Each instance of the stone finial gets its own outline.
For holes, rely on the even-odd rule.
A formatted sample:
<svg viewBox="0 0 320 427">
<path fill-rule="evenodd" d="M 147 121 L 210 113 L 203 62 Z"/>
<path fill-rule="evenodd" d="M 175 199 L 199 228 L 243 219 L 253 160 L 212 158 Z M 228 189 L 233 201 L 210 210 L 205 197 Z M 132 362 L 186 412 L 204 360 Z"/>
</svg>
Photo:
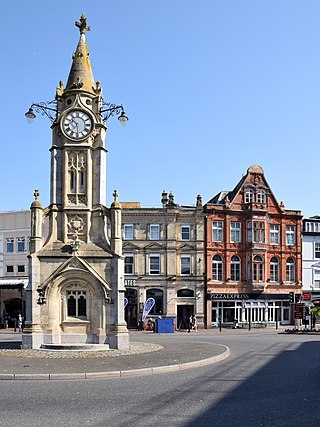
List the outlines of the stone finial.
<svg viewBox="0 0 320 427">
<path fill-rule="evenodd" d="M 285 209 L 285 205 L 284 205 L 283 201 L 281 201 L 279 207 L 280 205 L 280 209 L 283 210 Z"/>
<path fill-rule="evenodd" d="M 87 19 L 85 15 L 83 13 L 80 19 L 80 22 L 76 21 L 75 24 L 79 29 L 80 33 L 81 34 L 85 34 L 86 31 L 90 31 L 91 29 L 91 27 L 89 26 L 87 26 Z"/>
<path fill-rule="evenodd" d="M 118 200 L 119 194 L 117 189 L 115 189 L 113 193 L 114 201 L 114 202 L 118 202 Z"/>
<path fill-rule="evenodd" d="M 35 201 L 36 199 L 37 201 L 40 195 L 40 193 L 38 189 L 35 189 L 34 194 Z"/>
<path fill-rule="evenodd" d="M 199 194 L 198 193 L 196 200 L 196 205 L 197 207 L 201 207 L 202 205 L 202 196 Z"/>
<path fill-rule="evenodd" d="M 164 208 L 167 205 L 168 201 L 167 192 L 164 190 L 163 189 L 162 195 L 161 202 Z"/>
</svg>

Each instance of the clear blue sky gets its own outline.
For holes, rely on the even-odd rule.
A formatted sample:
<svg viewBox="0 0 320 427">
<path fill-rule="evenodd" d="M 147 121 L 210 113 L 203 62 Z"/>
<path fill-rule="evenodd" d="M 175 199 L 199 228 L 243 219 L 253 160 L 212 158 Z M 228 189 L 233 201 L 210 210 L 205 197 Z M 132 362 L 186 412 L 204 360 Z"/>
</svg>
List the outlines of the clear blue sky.
<svg viewBox="0 0 320 427">
<path fill-rule="evenodd" d="M 35 187 L 39 189 L 43 207 L 49 204 L 49 175 L 51 136 L 50 121 L 40 115 L 32 125 L 27 124 L 24 115 L 31 103 L 53 100 L 59 80 L 67 80 L 73 54 L 80 34 L 74 24 L 84 12 L 92 29 L 87 38 L 95 80 L 100 80 L 106 102 L 123 104 L 130 119 L 126 128 L 122 128 L 114 118 L 108 121 L 107 201 L 111 203 L 113 189 L 118 188 L 121 201 L 140 201 L 143 206 L 159 206 L 162 190 L 173 191 L 178 204 L 194 204 L 199 192 L 205 202 L 221 190 L 232 190 L 251 164 L 260 164 L 279 203 L 282 199 L 287 209 L 301 209 L 304 216 L 320 215 L 318 187 L 320 140 L 320 0 L 270 0 L 125 0 L 119 1 L 103 0 L 1 1 L 2 63 L 0 70 L 2 129 L 0 147 L 1 162 L 0 175 L 1 190 L 0 211 L 29 209 Z"/>
</svg>

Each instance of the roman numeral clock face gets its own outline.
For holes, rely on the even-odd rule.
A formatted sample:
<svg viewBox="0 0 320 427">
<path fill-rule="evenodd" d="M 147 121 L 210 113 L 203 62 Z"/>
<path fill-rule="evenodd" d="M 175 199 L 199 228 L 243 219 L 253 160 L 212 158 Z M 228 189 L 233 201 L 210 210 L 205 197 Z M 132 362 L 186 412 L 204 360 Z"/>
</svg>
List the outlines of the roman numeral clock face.
<svg viewBox="0 0 320 427">
<path fill-rule="evenodd" d="M 80 110 L 72 110 L 63 118 L 62 125 L 62 129 L 65 135 L 70 138 L 74 140 L 82 140 L 87 137 L 90 133 L 92 129 L 92 120 L 90 116 L 86 113 Z"/>
</svg>

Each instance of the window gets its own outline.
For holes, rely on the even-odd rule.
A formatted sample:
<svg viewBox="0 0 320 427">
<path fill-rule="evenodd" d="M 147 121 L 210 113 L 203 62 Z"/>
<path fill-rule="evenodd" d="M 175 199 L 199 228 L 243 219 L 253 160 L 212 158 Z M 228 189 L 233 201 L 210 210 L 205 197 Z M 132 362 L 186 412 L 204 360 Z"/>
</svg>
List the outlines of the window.
<svg viewBox="0 0 320 427">
<path fill-rule="evenodd" d="M 133 240 L 133 224 L 124 224 L 124 240 Z"/>
<path fill-rule="evenodd" d="M 159 224 L 151 224 L 150 227 L 150 240 L 159 240 L 160 236 L 159 238 Z"/>
<path fill-rule="evenodd" d="M 294 282 L 295 280 L 295 263 L 293 259 L 292 258 L 288 258 L 286 262 L 286 281 L 289 282 Z"/>
<path fill-rule="evenodd" d="M 71 317 L 75 317 L 84 319 L 87 317 L 86 314 L 86 291 L 67 291 L 67 316 Z"/>
<path fill-rule="evenodd" d="M 252 222 L 248 222 L 248 240 L 249 242 L 258 243 L 265 243 L 265 226 L 264 222 L 261 222 L 256 221 Z"/>
<path fill-rule="evenodd" d="M 18 273 L 24 273 L 25 271 L 25 266 L 23 265 L 18 265 L 17 269 Z"/>
<path fill-rule="evenodd" d="M 185 241 L 189 241 L 190 239 L 190 226 L 181 226 L 181 240 Z"/>
<path fill-rule="evenodd" d="M 7 265 L 7 273 L 14 273 L 14 266 L 12 265 Z"/>
<path fill-rule="evenodd" d="M 222 273 L 222 266 L 223 268 L 222 257 L 219 255 L 215 255 L 212 260 L 212 280 L 218 281 L 222 281 L 223 274 Z"/>
<path fill-rule="evenodd" d="M 320 270 L 314 270 L 314 288 L 316 289 L 320 289 Z"/>
<path fill-rule="evenodd" d="M 230 242 L 233 243 L 240 243 L 241 241 L 241 223 L 239 222 L 231 222 L 230 227 Z"/>
<path fill-rule="evenodd" d="M 18 246 L 18 252 L 24 252 L 25 250 L 25 238 L 23 237 L 19 237 L 17 238 Z"/>
<path fill-rule="evenodd" d="M 181 289 L 177 291 L 177 297 L 194 297 L 194 291 L 190 289 Z"/>
<path fill-rule="evenodd" d="M 287 246 L 291 246 L 295 245 L 295 226 L 292 225 L 290 226 L 287 225 L 286 228 L 286 244 Z"/>
<path fill-rule="evenodd" d="M 231 259 L 231 281 L 240 281 L 240 276 L 241 272 L 240 268 L 241 266 L 240 262 L 240 258 L 237 256 L 232 256 Z"/>
<path fill-rule="evenodd" d="M 316 242 L 315 245 L 315 253 L 314 257 L 316 258 L 320 258 L 320 243 Z"/>
<path fill-rule="evenodd" d="M 245 190 L 245 203 L 253 203 L 254 201 L 254 193 L 253 189 L 250 188 Z"/>
<path fill-rule="evenodd" d="M 124 254 L 125 259 L 124 260 L 124 270 L 125 274 L 130 274 L 130 275 L 134 274 L 134 255 L 132 254 Z"/>
<path fill-rule="evenodd" d="M 150 265 L 149 266 L 149 274 L 154 274 L 152 275 L 160 274 L 160 255 L 158 254 L 152 254 L 151 256 L 150 254 L 149 261 Z"/>
<path fill-rule="evenodd" d="M 257 199 L 257 203 L 260 204 L 265 204 L 266 202 L 266 194 L 265 190 L 261 189 L 258 190 Z"/>
<path fill-rule="evenodd" d="M 270 261 L 270 281 L 273 282 L 278 282 L 279 280 L 279 262 L 277 258 L 276 257 L 272 257 Z"/>
<path fill-rule="evenodd" d="M 6 241 L 6 252 L 11 253 L 15 252 L 14 251 L 14 238 L 7 238 Z"/>
<path fill-rule="evenodd" d="M 163 314 L 163 291 L 160 289 L 149 289 L 148 291 L 147 289 L 146 295 L 147 299 L 150 298 L 154 298 L 155 300 L 155 304 L 149 313 L 149 314 L 154 315 L 159 315 Z"/>
<path fill-rule="evenodd" d="M 213 221 L 212 224 L 212 241 L 215 242 L 222 242 L 223 240 L 223 221 Z"/>
<path fill-rule="evenodd" d="M 181 275 L 190 275 L 191 273 L 191 256 L 187 254 L 181 254 L 180 258 L 180 262 L 181 270 L 180 268 Z"/>
<path fill-rule="evenodd" d="M 260 256 L 255 256 L 253 262 L 253 281 L 263 281 L 264 279 L 264 271 L 263 258 Z"/>
<path fill-rule="evenodd" d="M 280 225 L 270 224 L 270 244 L 273 245 L 279 245 L 280 241 Z"/>
</svg>

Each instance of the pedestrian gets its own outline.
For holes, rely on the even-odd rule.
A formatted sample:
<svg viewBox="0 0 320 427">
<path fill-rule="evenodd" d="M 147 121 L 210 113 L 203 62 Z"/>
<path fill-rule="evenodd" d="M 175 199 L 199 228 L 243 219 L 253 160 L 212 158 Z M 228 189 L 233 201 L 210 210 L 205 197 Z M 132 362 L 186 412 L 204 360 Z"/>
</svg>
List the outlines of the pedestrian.
<svg viewBox="0 0 320 427">
<path fill-rule="evenodd" d="M 188 333 L 190 333 L 191 328 L 192 330 L 193 317 L 191 314 L 188 319 Z"/>
<path fill-rule="evenodd" d="M 22 328 L 23 330 L 22 325 L 23 321 L 22 316 L 20 313 L 18 316 L 17 326 L 18 324 L 18 332 L 22 332 Z"/>
<path fill-rule="evenodd" d="M 197 320 L 195 314 L 192 319 L 192 329 L 195 331 L 197 331 Z"/>
<path fill-rule="evenodd" d="M 9 317 L 7 313 L 5 313 L 4 318 L 4 325 L 5 329 L 7 329 L 9 324 Z"/>
</svg>

